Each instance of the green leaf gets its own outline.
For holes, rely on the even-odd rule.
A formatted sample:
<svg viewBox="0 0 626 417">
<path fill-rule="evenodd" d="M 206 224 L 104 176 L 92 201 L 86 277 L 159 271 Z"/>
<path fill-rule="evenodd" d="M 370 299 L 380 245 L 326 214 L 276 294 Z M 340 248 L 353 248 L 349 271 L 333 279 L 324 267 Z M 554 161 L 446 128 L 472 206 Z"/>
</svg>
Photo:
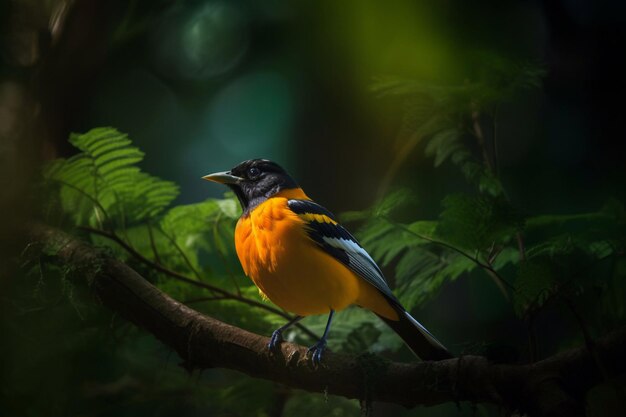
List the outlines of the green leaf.
<svg viewBox="0 0 626 417">
<path fill-rule="evenodd" d="M 342 222 L 349 222 L 369 220 L 388 216 L 392 212 L 398 207 L 414 201 L 415 200 L 411 192 L 407 189 L 399 189 L 387 195 L 378 201 L 370 208 L 365 210 L 344 212 L 339 215 Z"/>
<path fill-rule="evenodd" d="M 535 216 L 527 218 L 526 223 L 527 228 L 537 228 L 549 226 L 560 226 L 568 222 L 583 221 L 594 221 L 606 217 L 601 213 L 593 212 L 591 213 L 584 213 L 564 215 L 550 215 L 548 214 Z"/>
<path fill-rule="evenodd" d="M 168 256 L 173 260 L 181 258 L 180 249 L 196 270 L 205 270 L 221 273 L 214 277 L 216 281 L 229 285 L 225 276 L 230 272 L 236 271 L 239 275 L 241 269 L 234 255 L 234 239 L 235 219 L 239 217 L 240 209 L 232 194 L 228 194 L 226 199 L 209 199 L 199 203 L 176 206 L 169 210 L 160 221 L 159 226 L 163 233 L 171 239 L 175 245 L 166 241 L 164 246 L 161 250 L 165 252 L 162 256 Z M 190 269 L 179 262 L 178 266 L 184 270 Z M 203 255 L 216 255 L 203 257 Z"/>
<path fill-rule="evenodd" d="M 586 241 L 588 245 L 594 246 L 594 251 L 607 254 L 607 245 L 614 247 L 619 247 L 623 245 L 626 234 L 626 216 L 623 204 L 617 200 L 611 199 L 605 203 L 601 209 L 596 212 L 569 214 L 545 214 L 528 217 L 525 222 L 526 230 L 533 232 L 549 233 L 556 237 L 566 231 L 570 239 L 576 239 Z M 603 251 L 600 246 L 605 247 Z"/>
<path fill-rule="evenodd" d="M 436 295 L 442 286 L 446 283 L 451 282 L 472 271 L 477 267 L 476 263 L 464 256 L 448 250 L 443 250 L 439 253 L 425 248 L 418 248 L 408 252 L 401 258 L 396 267 L 397 294 L 400 300 L 407 310 L 418 307 Z"/>
<path fill-rule="evenodd" d="M 360 229 L 358 234 L 364 247 L 381 266 L 387 266 L 397 260 L 395 267 L 395 279 L 398 296 L 407 309 L 411 309 L 422 304 L 436 294 L 443 285 L 475 269 L 476 263 L 452 250 L 432 242 L 438 223 L 434 221 L 417 221 L 408 225 L 395 223 L 385 218 L 376 218 Z"/>
<path fill-rule="evenodd" d="M 403 128 L 404 134 L 416 143 L 423 138 L 427 141 L 424 154 L 434 158 L 435 168 L 447 160 L 458 166 L 468 181 L 477 186 L 480 192 L 495 196 L 501 195 L 503 191 L 500 181 L 483 162 L 478 161 L 475 157 L 480 150 L 469 132 L 473 131 L 472 122 L 473 114 L 493 114 L 498 104 L 515 96 L 519 91 L 536 88 L 540 85 L 545 70 L 536 64 L 512 61 L 492 52 L 467 53 L 468 61 L 475 62 L 476 70 L 461 83 L 456 80 L 452 83 L 436 84 L 393 76 L 380 77 L 374 80 L 371 87 L 374 92 L 381 97 L 392 97 L 401 99 L 404 107 Z"/>
<path fill-rule="evenodd" d="M 539 259 L 533 261 L 522 263 L 519 268 L 515 283 L 515 290 L 513 294 L 513 304 L 516 314 L 521 317 L 529 310 L 536 309 L 542 306 L 556 290 L 554 286 L 556 281 L 552 271 L 552 266 L 550 262 L 545 259 Z"/>
<path fill-rule="evenodd" d="M 411 223 L 406 228 L 413 233 L 427 238 L 434 239 L 438 224 L 438 222 L 434 221 L 429 221 L 422 220 Z"/>
<path fill-rule="evenodd" d="M 359 403 L 355 400 L 349 400 L 343 397 L 331 395 L 327 393 L 316 393 L 295 391 L 288 396 L 283 412 L 280 415 L 287 417 L 317 417 L 321 416 L 336 417 L 354 417 L 360 415 Z"/>
<path fill-rule="evenodd" d="M 83 152 L 66 159 L 59 159 L 50 164 L 44 171 L 44 178 L 58 184 L 63 209 L 72 216 L 77 224 L 88 224 L 94 226 L 101 226 L 106 223 L 113 228 L 126 228 L 143 220 L 151 218 L 161 213 L 178 195 L 178 186 L 169 181 L 165 181 L 142 172 L 137 165 L 143 158 L 144 154 L 137 147 L 133 146 L 127 136 L 112 128 L 94 128 L 85 134 L 71 134 L 70 143 Z"/>
<path fill-rule="evenodd" d="M 520 260 L 520 254 L 518 248 L 506 247 L 499 252 L 493 264 L 493 268 L 497 271 L 503 268 L 509 264 L 514 265 L 518 264 Z"/>
<path fill-rule="evenodd" d="M 372 211 L 373 216 L 380 217 L 389 215 L 394 209 L 411 201 L 414 200 L 413 194 L 407 189 L 401 189 L 393 192 L 386 196 L 379 202 L 375 205 Z"/>
<path fill-rule="evenodd" d="M 225 198 L 217 201 L 218 206 L 223 214 L 227 217 L 231 219 L 238 219 L 241 214 L 241 208 L 233 192 L 229 192 L 225 194 Z"/>
<path fill-rule="evenodd" d="M 514 305 L 516 312 L 520 315 L 533 311 L 541 307 L 550 299 L 561 296 L 571 298 L 576 297 L 592 288 L 599 290 L 610 291 L 604 276 L 594 271 L 594 266 L 602 259 L 614 253 L 615 249 L 607 240 L 589 240 L 590 236 L 585 233 L 563 233 L 529 246 L 526 252 L 527 261 L 519 263 L 519 269 L 515 284 Z"/>
<path fill-rule="evenodd" d="M 330 337 L 328 341 L 330 348 L 336 351 L 355 353 L 372 352 L 378 353 L 384 350 L 397 350 L 403 346 L 403 342 L 383 321 L 370 311 L 356 306 L 352 306 L 337 313 L 334 319 Z M 305 318 L 303 324 L 316 334 L 322 334 L 325 328 L 328 319 L 328 315 L 318 315 Z M 294 333 L 301 337 L 300 330 L 293 329 Z"/>
<path fill-rule="evenodd" d="M 425 149 L 425 154 L 430 157 L 434 157 L 434 166 L 437 167 L 439 166 L 454 153 L 464 150 L 464 145 L 460 142 L 461 132 L 455 128 L 450 128 L 439 132 L 432 136 Z"/>
<path fill-rule="evenodd" d="M 394 259 L 404 251 L 420 245 L 429 244 L 428 240 L 424 239 L 416 234 L 421 231 L 426 233 L 423 235 L 426 236 L 435 228 L 434 222 L 423 221 L 414 223 L 408 226 L 400 224 L 394 223 L 385 218 L 377 218 L 369 223 L 357 233 L 360 238 L 363 246 L 377 262 L 384 266 L 388 265 Z"/>
<path fill-rule="evenodd" d="M 440 221 L 436 230 L 436 235 L 442 240 L 460 248 L 470 251 L 483 251 L 495 244 L 505 244 L 521 227 L 521 221 L 509 203 L 504 199 L 487 196 L 473 196 L 457 194 L 447 196 L 443 202 L 444 210 L 440 216 Z"/>
</svg>

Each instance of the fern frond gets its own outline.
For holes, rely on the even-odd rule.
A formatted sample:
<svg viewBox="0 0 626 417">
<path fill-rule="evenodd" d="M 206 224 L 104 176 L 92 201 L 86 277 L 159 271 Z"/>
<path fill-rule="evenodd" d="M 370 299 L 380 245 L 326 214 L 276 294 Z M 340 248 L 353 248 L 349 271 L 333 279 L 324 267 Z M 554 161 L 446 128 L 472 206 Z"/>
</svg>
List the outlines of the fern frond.
<svg viewBox="0 0 626 417">
<path fill-rule="evenodd" d="M 110 228 L 126 227 L 159 214 L 178 196 L 178 186 L 172 182 L 163 180 L 142 172 L 137 165 L 144 158 L 144 153 L 134 146 L 126 135 L 110 127 L 94 128 L 85 134 L 71 134 L 70 143 L 83 152 L 69 158 L 55 161 L 44 170 L 44 177 L 59 184 L 62 205 L 66 212 L 70 213 L 77 224 L 101 225 L 103 217 L 111 223 Z"/>
<path fill-rule="evenodd" d="M 234 223 L 240 214 L 239 207 L 231 193 L 226 199 L 209 199 L 204 202 L 177 206 L 169 210 L 159 222 L 159 226 L 163 233 L 171 238 L 175 244 L 189 261 L 193 269 L 200 270 L 210 269 L 215 272 L 214 279 L 223 281 L 224 286 L 233 286 L 224 278 L 228 271 L 241 271 L 233 257 L 234 251 Z M 165 249 L 162 255 L 173 261 L 180 258 L 177 248 L 170 244 Z M 211 254 L 217 255 L 207 257 L 203 262 L 202 255 Z M 178 262 L 180 268 L 185 269 L 184 265 Z M 214 261 L 209 264 L 208 259 Z"/>
<path fill-rule="evenodd" d="M 470 251 L 481 251 L 485 250 L 494 244 L 506 244 L 522 226 L 522 221 L 507 201 L 503 199 L 486 196 L 472 196 L 459 194 L 446 197 L 443 202 L 444 210 L 441 214 L 436 233 L 439 238 L 460 248 Z"/>
</svg>

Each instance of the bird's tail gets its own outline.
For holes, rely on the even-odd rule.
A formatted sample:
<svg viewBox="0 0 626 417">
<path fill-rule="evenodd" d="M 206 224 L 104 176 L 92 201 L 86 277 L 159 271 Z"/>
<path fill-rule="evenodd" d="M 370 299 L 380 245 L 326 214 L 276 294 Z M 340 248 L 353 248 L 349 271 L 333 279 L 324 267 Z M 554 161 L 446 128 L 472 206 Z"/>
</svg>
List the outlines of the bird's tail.
<svg viewBox="0 0 626 417">
<path fill-rule="evenodd" d="M 439 360 L 448 359 L 453 357 L 445 347 L 422 325 L 405 310 L 398 308 L 399 320 L 395 321 L 379 316 L 382 320 L 396 332 L 416 355 L 423 360 Z"/>
</svg>

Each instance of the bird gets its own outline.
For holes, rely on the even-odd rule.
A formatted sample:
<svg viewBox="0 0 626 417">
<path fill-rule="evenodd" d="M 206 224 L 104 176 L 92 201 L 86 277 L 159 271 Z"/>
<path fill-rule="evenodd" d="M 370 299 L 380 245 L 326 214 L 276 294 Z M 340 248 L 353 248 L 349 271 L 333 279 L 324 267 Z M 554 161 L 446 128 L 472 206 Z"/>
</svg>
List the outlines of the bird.
<svg viewBox="0 0 626 417">
<path fill-rule="evenodd" d="M 308 349 L 313 365 L 319 365 L 327 345 L 327 340 L 334 313 L 354 304 L 372 311 L 396 332 L 421 360 L 441 360 L 453 357 L 441 343 L 403 307 L 390 288 L 380 268 L 352 234 L 342 226 L 331 212 L 307 196 L 303 190 L 281 166 L 267 159 L 250 159 L 240 163 L 229 171 L 217 172 L 201 177 L 206 180 L 226 185 L 234 192 L 242 208 L 242 213 L 235 227 L 235 249 L 244 272 L 258 288 L 260 295 L 296 316 L 272 333 L 268 347 L 270 351 L 275 351 L 283 340 L 283 332 L 306 316 L 328 314 L 328 319 L 322 338 Z"/>
</svg>

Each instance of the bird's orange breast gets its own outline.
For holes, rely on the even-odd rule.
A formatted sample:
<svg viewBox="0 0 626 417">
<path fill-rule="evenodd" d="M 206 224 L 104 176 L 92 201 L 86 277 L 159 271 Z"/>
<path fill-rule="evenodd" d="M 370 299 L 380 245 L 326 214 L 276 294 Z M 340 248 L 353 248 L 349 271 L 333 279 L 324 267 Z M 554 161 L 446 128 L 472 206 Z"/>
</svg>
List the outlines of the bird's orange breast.
<svg viewBox="0 0 626 417">
<path fill-rule="evenodd" d="M 281 308 L 302 316 L 327 313 L 330 309 L 341 310 L 351 304 L 358 304 L 388 318 L 397 319 L 397 315 L 379 291 L 359 277 L 343 264 L 317 246 L 307 233 L 305 220 L 289 209 L 288 198 L 309 199 L 300 189 L 284 190 L 268 199 L 238 221 L 235 233 L 236 251 L 245 273 L 253 280 L 260 292 Z"/>
</svg>

